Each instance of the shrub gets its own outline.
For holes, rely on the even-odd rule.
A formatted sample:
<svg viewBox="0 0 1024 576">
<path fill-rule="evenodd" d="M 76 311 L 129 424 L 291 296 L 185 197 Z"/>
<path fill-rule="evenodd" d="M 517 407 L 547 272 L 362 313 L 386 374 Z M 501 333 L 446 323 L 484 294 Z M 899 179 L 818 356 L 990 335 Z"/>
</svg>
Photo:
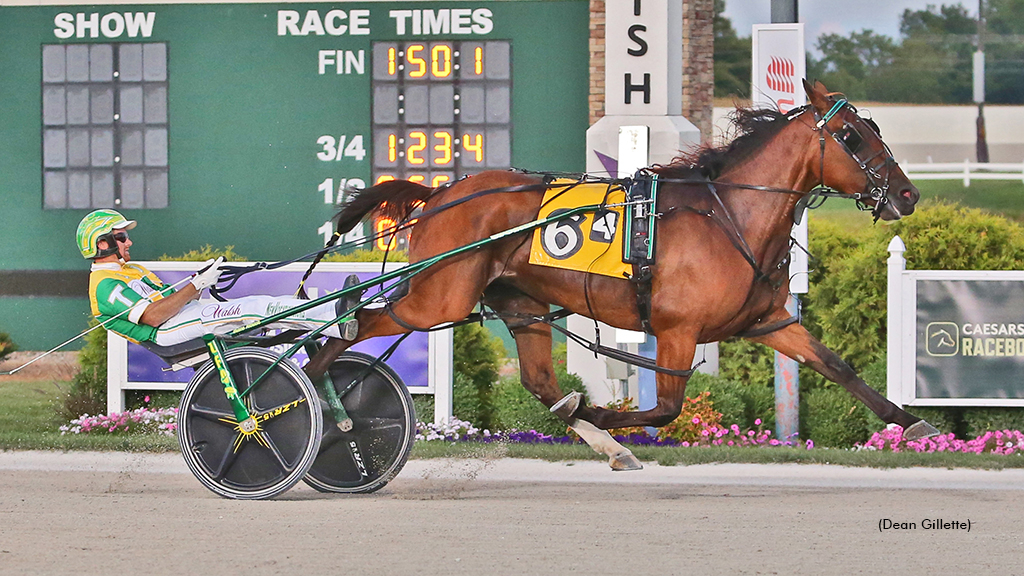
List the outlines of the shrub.
<svg viewBox="0 0 1024 576">
<path fill-rule="evenodd" d="M 763 426 L 770 429 L 774 427 L 774 388 L 761 384 L 743 384 L 721 376 L 714 376 L 698 372 L 689 379 L 686 393 L 689 398 L 695 398 L 703 392 L 707 392 L 715 410 L 721 413 L 720 423 L 726 427 L 737 425 L 743 428 L 752 428 L 756 426 L 755 421 L 760 419 Z"/>
<path fill-rule="evenodd" d="M 18 350 L 17 346 L 6 332 L 0 332 L 0 363 L 10 354 Z"/>
<path fill-rule="evenodd" d="M 482 325 L 474 323 L 459 326 L 454 329 L 453 343 L 454 369 L 453 412 L 459 418 L 470 422 L 475 426 L 484 429 L 493 428 L 493 387 L 498 378 L 499 361 L 504 355 L 504 347 L 500 340 Z"/>
<path fill-rule="evenodd" d="M 73 378 L 68 392 L 63 399 L 61 408 L 63 419 L 70 420 L 86 414 L 102 414 L 106 412 L 107 387 L 107 334 L 105 329 L 94 329 L 84 337 L 85 344 L 78 354 L 79 371 Z M 95 320 L 90 320 L 90 327 L 98 324 Z"/>
<path fill-rule="evenodd" d="M 962 436 L 964 427 L 963 416 L 963 408 L 957 407 L 918 407 L 904 406 L 903 408 L 910 413 L 925 420 L 934 426 L 944 434 L 954 434 L 958 436 Z"/>
<path fill-rule="evenodd" d="M 746 384 L 772 386 L 774 381 L 774 350 L 766 346 L 743 339 L 735 339 L 719 343 L 720 363 L 720 374 L 727 379 Z"/>
<path fill-rule="evenodd" d="M 381 262 L 385 260 L 385 252 L 374 249 L 356 249 L 346 253 L 334 252 L 326 255 L 323 260 L 325 262 Z M 386 253 L 386 260 L 389 262 L 408 262 L 408 253 L 404 250 L 394 250 Z"/>
<path fill-rule="evenodd" d="M 494 423 L 496 428 L 502 430 L 515 429 L 524 431 L 533 430 L 546 435 L 555 436 L 565 436 L 568 428 L 563 421 L 553 414 L 537 399 L 522 386 L 518 376 L 502 377 L 494 391 Z M 566 343 L 554 345 L 552 356 L 555 377 L 560 390 L 565 394 L 575 391 L 586 394 L 586 389 L 579 375 L 568 373 L 566 366 Z"/>
<path fill-rule="evenodd" d="M 962 414 L 965 435 L 970 438 L 977 438 L 991 431 L 1014 430 L 1024 430 L 1024 411 L 1019 408 L 1008 408 L 995 407 L 991 408 L 964 408 Z"/>
<path fill-rule="evenodd" d="M 817 445 L 829 447 L 849 447 L 857 443 L 865 442 L 869 438 L 868 419 L 869 410 L 844 389 L 837 386 L 813 389 L 804 394 L 800 418 L 804 437 L 808 437 Z"/>
<path fill-rule="evenodd" d="M 847 243 L 848 232 L 838 232 L 835 227 L 812 225 L 810 237 L 811 251 L 819 260 L 815 267 L 820 269 L 812 274 L 812 287 L 805 299 L 806 325 L 830 348 L 838 353 L 857 370 L 884 356 L 886 328 L 886 272 L 887 246 L 893 236 L 900 235 L 907 245 L 906 260 L 909 269 L 989 270 L 1020 269 L 1024 264 L 1024 228 L 1002 217 L 974 209 L 938 202 L 924 202 L 912 217 L 886 225 L 867 228 L 860 232 L 856 244 Z"/>
<path fill-rule="evenodd" d="M 435 414 L 435 403 L 433 394 L 413 394 L 412 396 L 415 415 L 417 422 L 433 422 Z"/>
<path fill-rule="evenodd" d="M 226 261 L 246 261 L 247 258 L 234 252 L 234 246 L 230 245 L 223 248 L 215 248 L 208 244 L 197 249 L 191 250 L 179 256 L 171 256 L 164 254 L 157 259 L 160 261 L 196 261 L 201 262 L 220 257 L 224 257 Z"/>
<path fill-rule="evenodd" d="M 475 426 L 485 430 L 484 421 L 493 419 L 493 412 L 489 396 L 492 391 L 492 386 L 488 386 L 485 390 L 478 389 L 473 381 L 463 372 L 455 371 L 453 375 L 453 387 L 452 396 L 453 416 L 461 420 L 469 422 Z"/>
<path fill-rule="evenodd" d="M 740 386 L 745 407 L 745 419 L 742 427 L 748 428 L 760 426 L 768 430 L 775 430 L 775 401 L 774 386 L 749 384 Z M 762 421 L 759 425 L 758 420 Z"/>
<path fill-rule="evenodd" d="M 672 439 L 681 442 L 695 443 L 705 439 L 708 435 L 707 430 L 724 424 L 722 420 L 723 414 L 715 409 L 713 401 L 709 398 L 710 392 L 704 391 L 686 399 L 679 417 L 658 431 L 658 436 Z"/>
<path fill-rule="evenodd" d="M 713 405 L 715 410 L 721 413 L 720 423 L 727 427 L 735 424 L 744 426 L 746 407 L 742 397 L 737 391 L 737 384 L 725 378 L 713 376 L 697 372 L 693 375 L 688 382 L 686 394 L 689 398 L 698 398 L 706 392 L 709 400 Z"/>
<path fill-rule="evenodd" d="M 809 249 L 816 259 L 811 264 L 809 293 L 803 296 L 803 326 L 850 364 L 870 386 L 885 394 L 886 294 L 886 264 L 888 243 L 897 234 L 907 243 L 906 260 L 909 269 L 991 270 L 1024 268 L 1024 228 L 1006 218 L 954 204 L 925 201 L 911 217 L 887 224 L 857 229 L 845 228 L 828 221 L 810 219 Z M 846 393 L 809 369 L 801 368 L 801 398 L 804 428 L 821 445 L 882 428 L 882 422 Z M 748 384 L 773 380 L 772 350 L 740 340 L 721 344 L 721 371 L 727 378 Z M 965 420 L 967 412 L 955 408 L 912 408 L 911 412 L 928 420 L 942 430 L 977 435 L 985 430 L 984 421 L 1014 423 L 1016 408 L 995 413 L 975 412 L 969 425 Z M 842 431 L 852 417 L 864 427 Z M 835 390 L 813 396 L 819 388 Z M 827 426 L 825 421 L 833 416 L 836 422 Z M 724 418 L 731 418 L 726 408 Z"/>
</svg>

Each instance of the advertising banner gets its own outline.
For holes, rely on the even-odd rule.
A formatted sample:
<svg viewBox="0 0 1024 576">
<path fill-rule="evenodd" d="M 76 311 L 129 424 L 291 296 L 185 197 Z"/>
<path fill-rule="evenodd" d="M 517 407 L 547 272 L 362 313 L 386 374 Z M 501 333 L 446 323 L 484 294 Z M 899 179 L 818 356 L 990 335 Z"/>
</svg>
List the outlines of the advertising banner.
<svg viewBox="0 0 1024 576">
<path fill-rule="evenodd" d="M 957 398 L 1024 399 L 1024 284 L 1018 281 L 1001 280 L 917 280 L 917 300 L 916 397 L 934 399 Z"/>
<path fill-rule="evenodd" d="M 752 101 L 754 107 L 773 108 L 785 113 L 806 103 L 806 97 L 801 80 L 806 77 L 806 61 L 804 41 L 804 25 L 800 23 L 754 25 L 752 36 Z M 805 250 L 795 247 L 791 252 L 790 277 L 790 291 L 795 294 L 805 294 L 808 290 L 808 259 Z M 807 247 L 807 218 L 794 226 L 792 234 L 800 246 Z"/>
</svg>

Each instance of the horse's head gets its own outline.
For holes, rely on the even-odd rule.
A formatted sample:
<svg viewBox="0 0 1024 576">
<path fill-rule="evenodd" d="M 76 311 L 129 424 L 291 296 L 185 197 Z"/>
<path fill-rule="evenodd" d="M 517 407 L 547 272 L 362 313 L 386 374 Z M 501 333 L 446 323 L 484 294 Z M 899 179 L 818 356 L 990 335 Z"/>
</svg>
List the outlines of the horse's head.
<svg viewBox="0 0 1024 576">
<path fill-rule="evenodd" d="M 859 116 L 856 109 L 840 94 L 829 93 L 820 81 L 812 86 L 804 79 L 804 87 L 815 116 L 815 129 L 819 130 L 820 170 L 823 185 L 853 196 L 866 205 L 872 207 L 872 214 L 884 220 L 895 220 L 912 213 L 921 195 L 895 161 L 887 145 L 882 141 L 878 127 L 871 119 Z"/>
</svg>

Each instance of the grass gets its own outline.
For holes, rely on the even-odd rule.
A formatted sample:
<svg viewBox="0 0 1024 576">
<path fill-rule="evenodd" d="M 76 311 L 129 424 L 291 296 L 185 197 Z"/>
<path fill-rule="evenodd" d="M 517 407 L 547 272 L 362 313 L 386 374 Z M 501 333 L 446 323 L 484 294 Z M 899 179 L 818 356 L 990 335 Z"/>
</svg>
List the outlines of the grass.
<svg viewBox="0 0 1024 576">
<path fill-rule="evenodd" d="M 65 423 L 58 418 L 56 404 L 67 384 L 60 382 L 20 381 L 1 381 L 0 387 L 0 444 L 0 450 L 71 450 L 149 452 L 170 452 L 179 450 L 176 438 L 151 434 L 109 434 L 99 433 L 61 436 L 58 427 Z M 824 449 L 703 447 L 699 448 L 681 448 L 636 446 L 631 448 L 640 461 L 657 462 L 661 465 L 693 465 L 714 463 L 799 464 L 827 464 L 887 468 L 924 466 L 929 467 L 995 469 L 1024 467 L 1024 457 L 949 453 L 924 454 Z M 520 458 L 559 461 L 587 460 L 606 461 L 606 457 L 581 444 L 567 445 L 485 444 L 481 443 L 432 441 L 416 443 L 411 458 Z"/>
<path fill-rule="evenodd" d="M 915 182 L 921 193 L 921 200 L 936 199 L 958 203 L 965 206 L 984 209 L 1004 216 L 1013 220 L 1024 222 L 1024 183 L 1017 181 L 973 181 L 970 187 L 964 187 L 961 180 L 923 180 Z M 811 218 L 822 218 L 832 220 L 848 227 L 859 228 L 872 225 L 872 218 L 869 213 L 859 211 L 852 200 L 830 199 L 819 208 L 809 212 Z"/>
<path fill-rule="evenodd" d="M 58 428 L 66 423 L 59 418 L 57 404 L 69 386 L 64 382 L 28 381 L 0 381 L 0 439 L 0 450 L 73 450 L 165 452 L 178 449 L 177 438 L 155 435 L 108 434 L 61 435 Z"/>
</svg>

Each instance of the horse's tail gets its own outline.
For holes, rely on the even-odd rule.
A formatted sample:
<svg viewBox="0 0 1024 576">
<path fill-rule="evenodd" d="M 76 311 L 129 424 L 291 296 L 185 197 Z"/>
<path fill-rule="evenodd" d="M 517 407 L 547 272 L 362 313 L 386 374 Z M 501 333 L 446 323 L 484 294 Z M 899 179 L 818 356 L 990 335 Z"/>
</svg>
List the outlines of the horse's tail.
<svg viewBox="0 0 1024 576">
<path fill-rule="evenodd" d="M 402 222 L 409 217 L 418 202 L 425 202 L 435 189 L 416 183 L 403 180 L 393 180 L 384 182 L 354 193 L 345 203 L 336 216 L 338 233 L 345 233 L 352 229 L 370 212 L 376 210 L 380 215 L 391 218 L 397 222 Z"/>
</svg>

